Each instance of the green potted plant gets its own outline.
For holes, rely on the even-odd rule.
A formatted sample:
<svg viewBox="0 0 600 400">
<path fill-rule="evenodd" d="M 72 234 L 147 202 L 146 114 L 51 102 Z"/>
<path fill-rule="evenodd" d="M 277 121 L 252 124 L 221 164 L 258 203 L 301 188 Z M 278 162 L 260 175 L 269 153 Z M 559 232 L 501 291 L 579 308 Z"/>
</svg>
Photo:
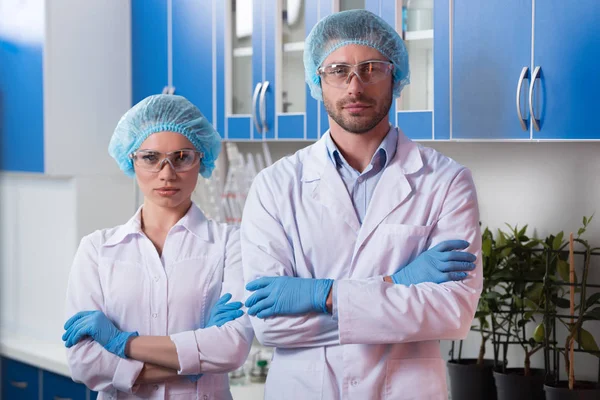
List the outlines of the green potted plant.
<svg viewBox="0 0 600 400">
<path fill-rule="evenodd" d="M 504 246 L 507 257 L 500 275 L 506 279 L 498 284 L 500 290 L 505 293 L 497 321 L 497 329 L 502 335 L 497 337 L 498 343 L 504 349 L 503 360 L 506 360 L 509 345 L 517 345 L 522 348 L 524 356 L 522 368 L 509 368 L 505 362 L 494 371 L 494 375 L 498 400 L 529 400 L 544 399 L 543 389 L 545 369 L 531 369 L 531 357 L 543 348 L 543 312 L 544 308 L 543 281 L 546 270 L 545 250 L 549 248 L 559 248 L 562 244 L 562 234 L 551 236 L 544 241 L 527 237 L 527 226 L 520 229 L 509 226 L 509 233 L 499 232 L 499 236 L 503 238 Z M 537 325 L 531 335 L 527 328 L 533 324 Z M 551 261 L 556 264 L 557 260 Z"/>
<path fill-rule="evenodd" d="M 496 399 L 496 389 L 493 376 L 493 370 L 498 361 L 496 357 L 489 359 L 485 359 L 486 347 L 492 336 L 491 329 L 502 295 L 495 291 L 499 277 L 497 272 L 501 271 L 507 255 L 502 243 L 497 243 L 491 231 L 486 228 L 482 235 L 483 288 L 475 316 L 476 323 L 471 329 L 480 333 L 481 339 L 477 358 L 461 358 L 462 340 L 458 356 L 448 361 L 448 368 L 452 398 L 459 399 Z"/>
<path fill-rule="evenodd" d="M 592 356 L 600 357 L 600 350 L 594 336 L 583 326 L 585 322 L 600 321 L 600 292 L 589 294 L 588 290 L 590 286 L 588 280 L 592 255 L 598 255 L 599 248 L 592 248 L 588 242 L 581 238 L 593 216 L 589 218 L 583 217 L 583 227 L 579 229 L 577 237 L 574 241 L 583 247 L 584 259 L 583 272 L 580 282 L 574 272 L 572 281 L 569 276 L 569 264 L 563 262 L 557 267 L 558 276 L 552 280 L 559 280 L 559 285 L 553 285 L 552 291 L 547 289 L 548 295 L 552 301 L 549 305 L 549 310 L 545 323 L 545 342 L 554 352 L 559 352 L 564 361 L 565 375 L 570 376 L 571 367 L 570 348 L 577 343 L 578 350 L 586 352 Z M 584 400 L 600 399 L 600 386 L 598 382 L 590 382 L 575 380 L 573 375 L 571 382 L 558 380 L 559 370 L 555 364 L 555 381 L 546 383 L 544 387 L 547 399 L 554 400 L 569 400 L 573 399 Z M 556 337 L 555 327 L 557 324 L 567 332 L 563 348 L 555 340 L 551 340 L 550 334 L 553 329 Z M 579 293 L 579 305 L 575 299 L 572 305 L 570 300 L 565 299 L 568 291 L 563 288 L 571 286 L 571 281 L 576 285 L 573 291 Z M 570 308 L 574 313 L 567 316 L 557 309 Z"/>
</svg>

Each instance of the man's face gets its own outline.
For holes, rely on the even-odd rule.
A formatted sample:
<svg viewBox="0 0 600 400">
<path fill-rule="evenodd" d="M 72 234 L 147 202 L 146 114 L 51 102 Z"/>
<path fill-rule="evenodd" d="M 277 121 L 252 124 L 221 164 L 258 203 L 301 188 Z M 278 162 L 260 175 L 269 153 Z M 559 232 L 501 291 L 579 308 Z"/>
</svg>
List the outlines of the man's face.
<svg viewBox="0 0 600 400">
<path fill-rule="evenodd" d="M 365 133 L 371 130 L 388 115 L 393 99 L 392 92 L 392 72 L 385 79 L 373 84 L 363 84 L 353 73 L 347 88 L 332 87 L 321 79 L 324 106 L 331 119 L 345 131 L 357 134 Z M 338 63 L 349 64 L 356 64 L 366 61 L 379 60 L 388 61 L 381 53 L 371 47 L 351 44 L 341 47 L 330 54 L 321 66 Z"/>
</svg>

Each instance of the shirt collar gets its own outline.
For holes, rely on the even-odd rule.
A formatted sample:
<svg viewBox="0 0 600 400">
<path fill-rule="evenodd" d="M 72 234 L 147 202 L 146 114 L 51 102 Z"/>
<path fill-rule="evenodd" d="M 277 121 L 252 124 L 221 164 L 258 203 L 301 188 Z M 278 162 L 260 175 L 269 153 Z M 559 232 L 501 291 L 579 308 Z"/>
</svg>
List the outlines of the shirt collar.
<svg viewBox="0 0 600 400">
<path fill-rule="evenodd" d="M 180 226 L 184 228 L 194 235 L 203 240 L 210 241 L 209 229 L 208 224 L 208 220 L 204 215 L 202 211 L 197 207 L 195 203 L 192 203 L 191 207 L 183 217 L 176 223 L 172 229 L 176 229 Z M 123 242 L 130 235 L 142 234 L 141 223 L 141 213 L 143 206 L 140 206 L 132 218 L 126 223 L 118 227 L 110 237 L 105 241 L 104 246 L 112 246 Z"/>
<path fill-rule="evenodd" d="M 372 157 L 371 164 L 374 164 L 378 157 L 383 157 L 383 164 L 382 169 L 384 169 L 391 161 L 394 157 L 396 153 L 398 141 L 398 130 L 391 126 L 388 132 L 380 144 Z M 339 167 L 344 166 L 351 168 L 342 155 L 337 146 L 331 137 L 330 130 L 325 135 L 325 142 L 329 158 L 336 168 Z"/>
</svg>

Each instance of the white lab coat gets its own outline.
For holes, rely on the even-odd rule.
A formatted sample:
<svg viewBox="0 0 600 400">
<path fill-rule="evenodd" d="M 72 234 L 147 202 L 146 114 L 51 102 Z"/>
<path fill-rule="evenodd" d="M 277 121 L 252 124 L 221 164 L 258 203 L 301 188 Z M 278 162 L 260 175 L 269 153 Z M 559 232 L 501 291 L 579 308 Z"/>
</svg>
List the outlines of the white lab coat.
<svg viewBox="0 0 600 400">
<path fill-rule="evenodd" d="M 446 370 L 439 350 L 439 340 L 464 339 L 469 331 L 482 288 L 481 239 L 476 191 L 469 170 L 432 149 L 417 145 L 399 131 L 397 153 L 385 170 L 376 188 L 361 227 L 346 189 L 327 153 L 324 138 L 267 168 L 256 177 L 248 196 L 242 221 L 242 256 L 245 282 L 264 276 L 295 276 L 309 278 L 329 278 L 337 280 L 337 320 L 330 315 L 280 316 L 263 320 L 251 317 L 257 339 L 265 345 L 277 347 L 266 384 L 266 399 L 447 399 Z M 446 239 L 465 239 L 472 245 L 466 250 L 477 254 L 476 268 L 464 281 L 440 284 L 424 283 L 408 287 L 383 282 L 382 278 L 405 266 L 423 251 Z"/>
</svg>

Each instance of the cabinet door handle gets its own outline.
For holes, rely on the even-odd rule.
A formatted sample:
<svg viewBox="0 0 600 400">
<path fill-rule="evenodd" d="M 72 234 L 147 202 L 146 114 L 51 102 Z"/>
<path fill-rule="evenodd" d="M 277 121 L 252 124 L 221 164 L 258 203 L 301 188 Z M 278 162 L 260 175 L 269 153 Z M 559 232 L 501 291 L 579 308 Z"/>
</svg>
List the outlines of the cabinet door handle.
<svg viewBox="0 0 600 400">
<path fill-rule="evenodd" d="M 540 120 L 536 118 L 534 111 L 533 103 L 533 99 L 535 84 L 536 80 L 540 77 L 541 70 L 541 66 L 536 66 L 532 75 L 530 84 L 529 95 L 529 104 L 530 116 L 533 126 L 536 131 L 540 131 Z"/>
<path fill-rule="evenodd" d="M 522 115 L 521 110 L 521 93 L 524 79 L 529 79 L 529 67 L 523 67 L 518 82 L 516 94 L 516 105 L 518 118 L 522 128 L 525 132 L 528 130 L 526 122 Z"/>
<path fill-rule="evenodd" d="M 261 82 L 260 82 L 256 84 L 253 95 L 252 102 L 252 118 L 257 132 L 261 134 L 261 129 L 258 122 L 257 109 L 257 103 L 262 84 Z"/>
<path fill-rule="evenodd" d="M 259 110 L 261 119 L 261 123 L 263 128 L 262 134 L 267 132 L 268 128 L 266 120 L 266 112 L 265 95 L 269 85 L 269 81 L 265 81 L 261 89 L 260 96 L 260 105 Z"/>
<path fill-rule="evenodd" d="M 73 400 L 70 398 L 62 397 L 56 396 L 55 397 L 54 395 L 53 400 Z"/>
<path fill-rule="evenodd" d="M 10 381 L 10 385 L 16 388 L 21 389 L 25 389 L 28 387 L 28 383 L 27 382 L 19 381 Z"/>
</svg>

